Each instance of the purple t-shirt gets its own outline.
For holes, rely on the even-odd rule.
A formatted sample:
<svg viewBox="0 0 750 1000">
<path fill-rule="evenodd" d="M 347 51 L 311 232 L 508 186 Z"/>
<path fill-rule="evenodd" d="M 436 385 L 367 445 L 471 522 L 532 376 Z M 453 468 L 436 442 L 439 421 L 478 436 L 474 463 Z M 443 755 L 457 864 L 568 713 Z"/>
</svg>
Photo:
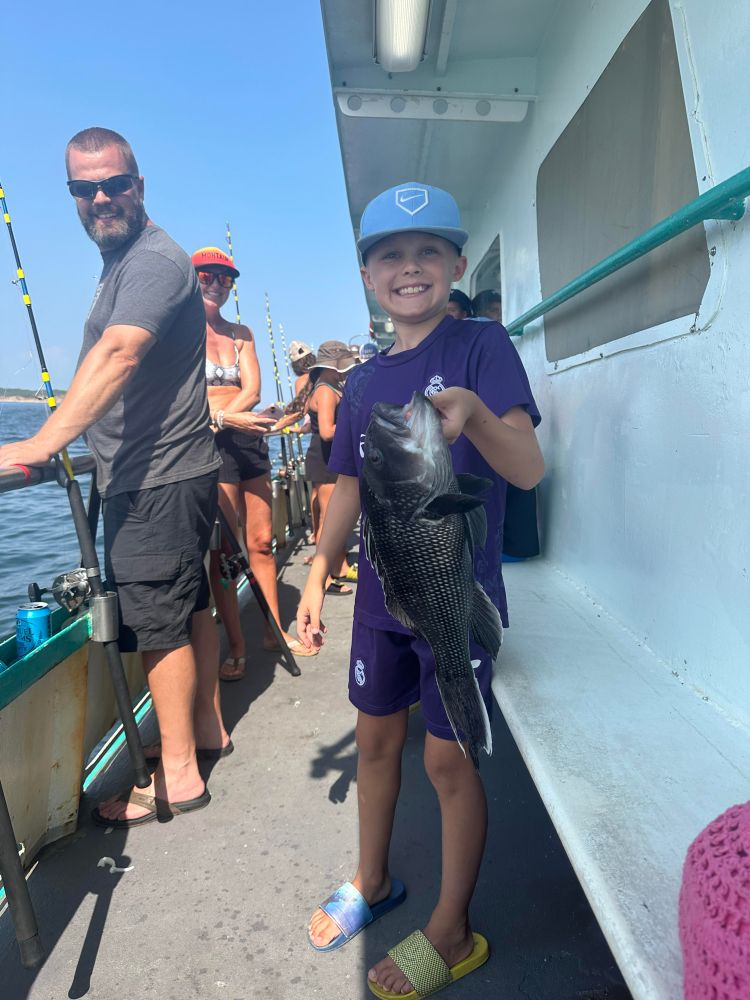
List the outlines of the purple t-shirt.
<svg viewBox="0 0 750 1000">
<path fill-rule="evenodd" d="M 522 406 L 537 426 L 541 419 L 530 389 L 523 365 L 504 327 L 494 322 L 476 323 L 447 316 L 416 348 L 392 356 L 382 353 L 349 373 L 338 415 L 329 468 L 338 473 L 359 478 L 363 464 L 362 446 L 374 403 L 406 404 L 416 389 L 431 397 L 446 388 L 457 386 L 473 390 L 496 415 L 501 416 L 514 406 Z M 475 575 L 501 613 L 503 625 L 507 627 L 507 605 L 501 567 L 502 538 L 507 484 L 486 462 L 465 436 L 461 435 L 451 448 L 454 471 L 485 477 L 493 483 L 485 503 L 488 530 L 486 545 L 475 553 Z M 365 555 L 360 538 L 359 578 L 354 609 L 355 619 L 373 628 L 409 633 L 386 611 L 381 583 Z"/>
</svg>

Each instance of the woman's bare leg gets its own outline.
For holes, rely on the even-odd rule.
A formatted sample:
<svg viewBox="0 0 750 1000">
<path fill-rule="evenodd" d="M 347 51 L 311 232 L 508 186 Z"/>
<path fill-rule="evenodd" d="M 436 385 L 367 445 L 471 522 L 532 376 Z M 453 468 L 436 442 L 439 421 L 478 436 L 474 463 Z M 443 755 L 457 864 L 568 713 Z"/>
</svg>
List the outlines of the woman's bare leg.
<svg viewBox="0 0 750 1000">
<path fill-rule="evenodd" d="M 244 526 L 249 563 L 268 604 L 270 612 L 281 629 L 278 595 L 277 568 L 272 547 L 272 493 L 270 476 L 266 475 L 245 481 L 241 485 L 241 501 L 243 508 L 241 515 Z M 266 645 L 275 643 L 275 638 L 269 626 L 264 621 L 264 635 Z M 288 642 L 293 638 L 284 633 Z"/>
<path fill-rule="evenodd" d="M 221 575 L 219 552 L 210 552 L 210 581 L 215 604 L 225 630 L 229 644 L 230 657 L 235 660 L 246 655 L 246 643 L 240 619 L 236 582 L 224 580 Z M 241 530 L 237 513 L 240 500 L 239 485 L 219 483 L 219 501 L 221 509 L 236 537 L 239 541 Z M 227 668 L 220 673 L 222 677 L 232 679 L 235 675 L 244 673 L 244 664 L 241 668 L 235 665 L 231 669 Z"/>
</svg>

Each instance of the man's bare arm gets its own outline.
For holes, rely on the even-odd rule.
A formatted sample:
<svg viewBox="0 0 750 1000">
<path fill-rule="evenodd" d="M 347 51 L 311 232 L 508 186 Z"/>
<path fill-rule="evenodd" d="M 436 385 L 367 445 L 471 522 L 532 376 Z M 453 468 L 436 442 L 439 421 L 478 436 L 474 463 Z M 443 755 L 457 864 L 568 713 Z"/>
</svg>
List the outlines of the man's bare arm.
<svg viewBox="0 0 750 1000">
<path fill-rule="evenodd" d="M 136 326 L 116 325 L 106 329 L 98 342 L 89 352 L 79 368 L 64 399 L 37 433 L 29 439 L 0 447 L 0 466 L 42 464 L 59 452 L 108 412 L 123 392 L 125 386 L 156 339 L 150 332 Z"/>
</svg>

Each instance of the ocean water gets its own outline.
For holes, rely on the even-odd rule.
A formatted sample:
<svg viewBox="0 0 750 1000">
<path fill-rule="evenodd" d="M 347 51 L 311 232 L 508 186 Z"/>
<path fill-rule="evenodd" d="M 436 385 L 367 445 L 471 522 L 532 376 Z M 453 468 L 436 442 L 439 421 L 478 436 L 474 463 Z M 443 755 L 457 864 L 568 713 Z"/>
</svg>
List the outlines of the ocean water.
<svg viewBox="0 0 750 1000">
<path fill-rule="evenodd" d="M 54 483 L 40 485 L 0 495 L 0 638 L 4 638 L 15 630 L 15 612 L 19 605 L 28 602 L 27 589 L 29 582 L 36 582 L 41 587 L 49 587 L 56 576 L 80 565 L 80 554 L 66 491 Z M 47 406 L 43 403 L 0 403 L 0 444 L 20 440 L 36 432 L 46 418 Z M 274 468 L 279 464 L 280 450 L 279 438 L 269 438 L 269 449 Z M 85 453 L 84 441 L 80 438 L 67 449 L 72 456 Z M 84 501 L 88 501 L 90 478 L 87 474 L 80 479 Z M 100 559 L 103 565 L 100 524 L 98 535 Z M 42 598 L 50 602 L 53 610 L 56 606 L 50 594 Z"/>
</svg>

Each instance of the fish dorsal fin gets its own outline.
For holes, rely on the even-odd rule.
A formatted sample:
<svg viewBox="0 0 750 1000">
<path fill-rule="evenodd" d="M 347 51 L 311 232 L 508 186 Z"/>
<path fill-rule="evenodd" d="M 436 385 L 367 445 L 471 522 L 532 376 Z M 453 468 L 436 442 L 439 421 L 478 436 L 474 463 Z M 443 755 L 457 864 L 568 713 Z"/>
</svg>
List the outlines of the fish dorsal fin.
<svg viewBox="0 0 750 1000">
<path fill-rule="evenodd" d="M 480 645 L 495 659 L 501 647 L 503 630 L 499 612 L 479 583 L 475 583 L 470 625 L 472 637 Z"/>
<path fill-rule="evenodd" d="M 439 517 L 457 513 L 462 514 L 482 506 L 483 502 L 480 498 L 460 493 L 443 493 L 430 501 L 424 508 L 425 514 L 429 517 Z"/>
<path fill-rule="evenodd" d="M 489 479 L 471 474 L 462 474 L 457 474 L 456 478 L 459 488 L 461 494 L 485 498 L 492 486 L 492 482 Z"/>
</svg>

